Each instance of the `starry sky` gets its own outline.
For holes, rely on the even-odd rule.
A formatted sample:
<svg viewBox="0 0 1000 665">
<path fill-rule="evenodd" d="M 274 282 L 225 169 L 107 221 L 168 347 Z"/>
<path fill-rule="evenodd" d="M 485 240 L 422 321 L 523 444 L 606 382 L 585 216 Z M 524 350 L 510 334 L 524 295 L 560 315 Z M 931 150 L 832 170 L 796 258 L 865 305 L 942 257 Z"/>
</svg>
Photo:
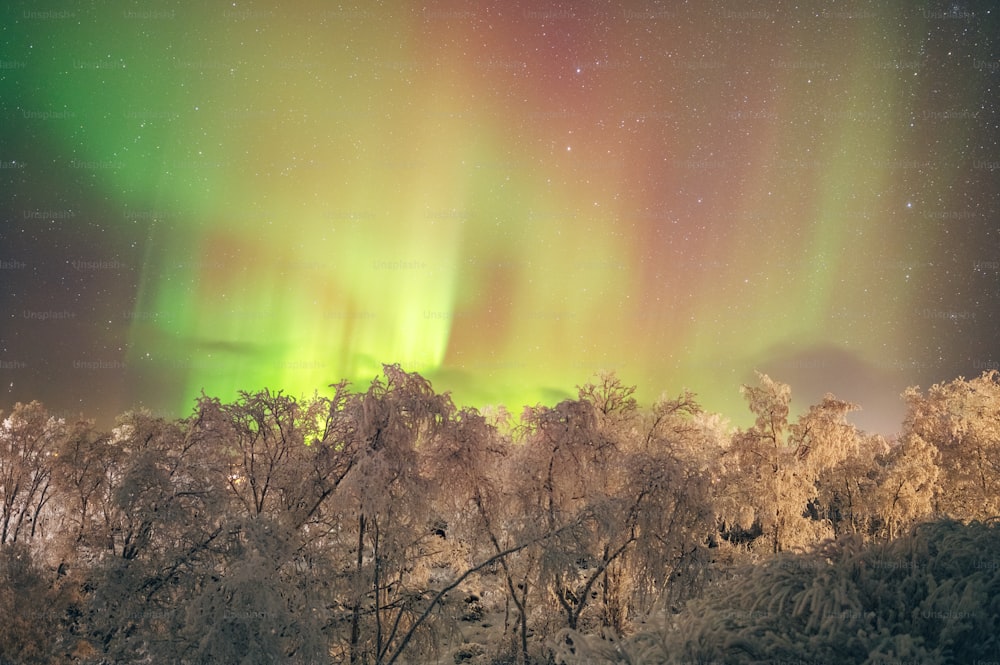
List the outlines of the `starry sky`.
<svg viewBox="0 0 1000 665">
<path fill-rule="evenodd" d="M 306 396 L 344 377 L 363 389 L 387 361 L 421 373 L 463 405 L 556 403 L 599 370 L 613 368 L 644 402 L 690 387 L 705 407 L 741 423 L 749 418 L 737 388 L 759 370 L 789 384 L 800 409 L 829 391 L 863 405 L 857 424 L 886 434 L 899 428 L 904 387 L 978 375 L 1000 362 L 1000 108 L 1000 22 L 991 2 L 655 2 L 234 2 L 8 2 L 0 26 L 0 408 L 37 398 L 58 414 L 104 420 L 137 405 L 170 417 L 187 415 L 201 391 L 226 399 L 264 386 Z"/>
</svg>

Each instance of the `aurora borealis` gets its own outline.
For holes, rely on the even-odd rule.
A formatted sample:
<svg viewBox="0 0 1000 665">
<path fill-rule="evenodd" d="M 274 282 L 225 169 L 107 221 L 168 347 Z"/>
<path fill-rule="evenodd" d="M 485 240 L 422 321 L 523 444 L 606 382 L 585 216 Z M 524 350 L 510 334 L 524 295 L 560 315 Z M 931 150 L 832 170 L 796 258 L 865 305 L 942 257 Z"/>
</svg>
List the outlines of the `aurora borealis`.
<svg viewBox="0 0 1000 665">
<path fill-rule="evenodd" d="M 0 353 L 4 405 L 36 399 L 69 412 L 112 414 L 136 405 L 183 416 L 201 391 L 224 398 L 265 386 L 306 395 L 342 378 L 364 385 L 389 361 L 424 374 L 461 404 L 519 406 L 562 399 L 599 369 L 614 369 L 646 399 L 690 387 L 705 406 L 738 420 L 745 411 L 737 388 L 760 368 L 808 401 L 829 390 L 866 407 L 858 422 L 883 430 L 898 425 L 901 389 L 996 368 L 1000 263 L 998 222 L 1000 27 L 990 3 L 646 2 L 263 3 L 10 3 L 3 20 L 0 78 L 3 313 Z"/>
</svg>

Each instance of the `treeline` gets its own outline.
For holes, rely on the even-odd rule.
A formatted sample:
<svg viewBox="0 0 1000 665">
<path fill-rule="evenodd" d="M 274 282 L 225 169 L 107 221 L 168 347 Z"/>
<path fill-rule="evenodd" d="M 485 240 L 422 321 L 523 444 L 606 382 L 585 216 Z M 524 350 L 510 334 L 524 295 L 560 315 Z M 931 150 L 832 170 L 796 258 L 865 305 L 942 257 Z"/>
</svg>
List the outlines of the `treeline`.
<svg viewBox="0 0 1000 665">
<path fill-rule="evenodd" d="M 743 391 L 756 423 L 734 430 L 718 415 L 703 412 L 690 392 L 639 409 L 630 388 L 608 373 L 579 388 L 578 399 L 525 409 L 518 420 L 502 409 L 459 409 L 422 377 L 391 364 L 363 393 L 337 383 L 330 396 L 301 400 L 268 391 L 244 393 L 233 404 L 202 396 L 190 417 L 174 422 L 130 411 L 111 432 L 51 418 L 40 403 L 17 404 L 0 427 L 0 618 L 0 663 L 393 663 L 434 662 L 523 663 L 580 658 L 579 645 L 618 644 L 616 636 L 671 635 L 668 629 L 650 633 L 650 617 L 691 617 L 688 607 L 718 605 L 721 591 L 750 577 L 740 564 L 766 571 L 788 556 L 832 558 L 816 547 L 888 547 L 929 519 L 986 520 L 1000 513 L 1000 377 L 997 372 L 905 393 L 908 409 L 902 432 L 892 441 L 857 430 L 846 418 L 856 406 L 828 396 L 794 421 L 789 417 L 790 389 L 764 375 Z M 829 611 L 878 614 L 880 608 L 844 602 Z M 704 625 L 684 629 L 717 646 L 724 639 Z M 471 626 L 491 630 L 489 643 L 466 643 Z M 788 595 L 796 607 L 825 608 L 821 601 Z M 738 591 L 745 610 L 758 586 Z"/>
</svg>

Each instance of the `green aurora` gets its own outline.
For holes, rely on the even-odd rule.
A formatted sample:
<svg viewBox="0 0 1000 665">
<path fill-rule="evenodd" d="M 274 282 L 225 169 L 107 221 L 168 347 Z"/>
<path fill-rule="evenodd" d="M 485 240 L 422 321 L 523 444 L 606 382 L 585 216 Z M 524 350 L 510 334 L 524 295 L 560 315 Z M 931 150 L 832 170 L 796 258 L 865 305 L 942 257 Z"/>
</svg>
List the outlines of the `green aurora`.
<svg viewBox="0 0 1000 665">
<path fill-rule="evenodd" d="M 459 404 L 520 406 L 567 397 L 598 369 L 614 369 L 647 399 L 690 386 L 707 407 L 738 418 L 744 409 L 737 389 L 758 368 L 795 378 L 808 371 L 837 375 L 830 358 L 849 357 L 879 382 L 901 388 L 929 321 L 916 315 L 926 286 L 911 267 L 933 264 L 938 231 L 912 232 L 917 209 L 950 210 L 959 163 L 940 160 L 969 140 L 975 126 L 926 118 L 927 92 L 934 74 L 926 13 L 902 3 L 850 17 L 777 7 L 769 20 L 711 5 L 661 14 L 597 3 L 547 13 L 524 6 L 392 3 L 337 8 L 318 2 L 289 5 L 231 3 L 181 5 L 79 8 L 72 19 L 35 20 L 23 11 L 18 45 L 35 81 L 25 108 L 72 109 L 75 120 L 47 125 L 47 138 L 102 198 L 123 211 L 109 231 L 140 236 L 136 280 L 122 354 L 133 399 L 183 414 L 202 391 L 228 399 L 238 391 L 269 387 L 305 395 L 343 378 L 365 385 L 390 361 L 427 376 Z M 918 183 L 908 164 L 924 159 L 913 137 L 930 132 L 941 145 L 933 178 Z M 954 86 L 967 101 L 983 95 L 976 78 Z"/>
</svg>

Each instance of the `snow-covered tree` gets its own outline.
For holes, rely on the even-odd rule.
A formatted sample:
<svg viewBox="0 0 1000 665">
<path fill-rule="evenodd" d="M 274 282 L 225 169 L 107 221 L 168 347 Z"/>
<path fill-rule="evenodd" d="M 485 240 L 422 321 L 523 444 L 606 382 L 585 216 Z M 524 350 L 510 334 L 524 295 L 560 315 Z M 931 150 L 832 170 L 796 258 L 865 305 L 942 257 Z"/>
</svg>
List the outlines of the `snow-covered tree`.
<svg viewBox="0 0 1000 665">
<path fill-rule="evenodd" d="M 17 403 L 11 413 L 0 424 L 0 544 L 23 542 L 41 534 L 47 517 L 46 508 L 52 496 L 52 471 L 66 427 L 63 421 L 50 417 L 43 405 L 36 401 L 28 404 Z"/>
<path fill-rule="evenodd" d="M 936 498 L 936 509 L 958 519 L 984 519 L 1000 516 L 1000 372 L 991 370 L 974 379 L 959 378 L 950 382 L 933 385 L 924 395 L 918 388 L 910 388 L 903 394 L 908 406 L 903 435 L 917 437 L 933 446 L 939 455 L 937 462 L 941 470 L 941 490 Z"/>
</svg>

